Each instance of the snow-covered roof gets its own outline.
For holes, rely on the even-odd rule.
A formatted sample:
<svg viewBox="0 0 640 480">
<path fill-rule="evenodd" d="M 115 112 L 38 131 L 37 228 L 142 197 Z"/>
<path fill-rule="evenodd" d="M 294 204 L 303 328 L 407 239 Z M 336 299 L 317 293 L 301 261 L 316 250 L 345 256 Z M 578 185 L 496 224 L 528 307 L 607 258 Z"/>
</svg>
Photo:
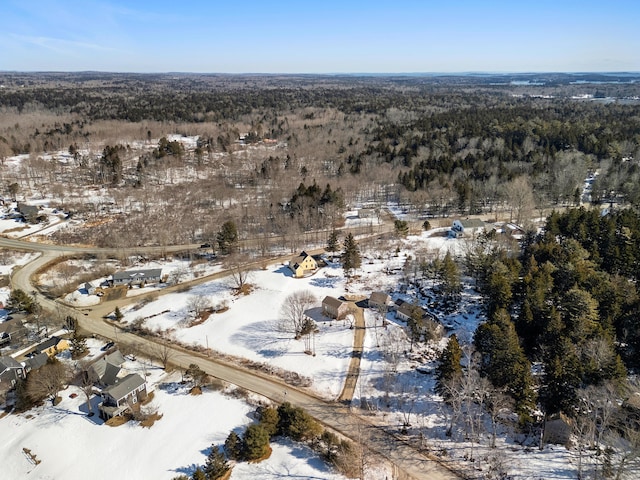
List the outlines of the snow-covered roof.
<svg viewBox="0 0 640 480">
<path fill-rule="evenodd" d="M 156 278 L 161 276 L 162 269 L 147 269 L 145 270 L 131 270 L 127 271 L 117 272 L 113 274 L 113 280 L 133 279 Z"/>
</svg>

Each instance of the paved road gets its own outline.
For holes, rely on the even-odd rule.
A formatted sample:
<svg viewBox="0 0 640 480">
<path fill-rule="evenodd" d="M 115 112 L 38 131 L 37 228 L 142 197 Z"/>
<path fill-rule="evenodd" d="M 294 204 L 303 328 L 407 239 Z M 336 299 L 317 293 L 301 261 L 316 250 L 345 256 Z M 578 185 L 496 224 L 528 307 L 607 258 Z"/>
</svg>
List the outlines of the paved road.
<svg viewBox="0 0 640 480">
<path fill-rule="evenodd" d="M 316 419 L 392 462 L 404 479 L 454 480 L 460 477 L 435 461 L 425 456 L 412 447 L 399 441 L 392 435 L 374 425 L 362 416 L 356 415 L 343 405 L 325 401 L 310 393 L 292 387 L 278 380 L 253 371 L 244 370 L 214 358 L 207 357 L 171 344 L 166 346 L 169 350 L 170 362 L 184 369 L 193 363 L 212 376 L 264 396 L 276 402 L 288 401 L 305 409 Z M 70 314 L 77 318 L 80 326 L 83 330 L 116 340 L 119 344 L 135 346 L 138 351 L 151 356 L 157 356 L 161 346 L 153 339 L 134 335 L 123 331 L 104 321 L 99 314 L 103 310 L 88 311 L 83 315 L 77 315 L 77 310 L 37 294 L 38 301 L 43 308 L 65 315 Z M 17 270 L 12 277 L 12 288 L 20 288 L 27 292 L 35 291 L 30 280 L 32 275 L 48 263 L 69 252 L 68 247 L 47 248 L 43 245 L 31 244 L 31 250 L 44 252 L 39 258 Z M 23 241 L 16 245 L 11 242 L 11 248 L 25 249 Z M 361 331 L 364 335 L 364 329 L 355 329 Z"/>
</svg>

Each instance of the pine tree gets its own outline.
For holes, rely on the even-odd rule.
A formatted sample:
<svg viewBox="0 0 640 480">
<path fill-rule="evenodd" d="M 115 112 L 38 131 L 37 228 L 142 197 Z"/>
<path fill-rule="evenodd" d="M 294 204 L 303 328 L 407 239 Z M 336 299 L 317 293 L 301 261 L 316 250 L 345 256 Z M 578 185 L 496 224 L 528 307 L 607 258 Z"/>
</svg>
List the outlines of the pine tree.
<svg viewBox="0 0 640 480">
<path fill-rule="evenodd" d="M 535 395 L 533 389 L 533 381 L 530 364 L 521 347 L 514 325 L 506 311 L 501 309 L 495 312 L 489 321 L 479 326 L 474 337 L 475 345 L 481 355 L 481 373 L 487 377 L 496 388 L 504 388 L 515 401 L 517 411 L 524 419 L 534 405 Z"/>
<path fill-rule="evenodd" d="M 115 320 L 119 322 L 120 321 L 121 321 L 124 316 L 118 306 L 116 306 L 114 313 Z"/>
<path fill-rule="evenodd" d="M 361 265 L 361 257 L 360 253 L 359 248 L 352 234 L 350 233 L 345 237 L 343 245 L 344 249 L 342 258 L 343 262 L 343 269 L 346 276 L 350 275 L 352 271 L 360 267 Z"/>
<path fill-rule="evenodd" d="M 336 230 L 332 230 L 332 231 L 329 236 L 325 250 L 331 253 L 331 259 L 333 262 L 333 257 L 335 253 L 339 250 L 338 236 L 338 232 Z"/>
<path fill-rule="evenodd" d="M 441 290 L 447 299 L 452 299 L 458 296 L 462 289 L 460 277 L 460 271 L 450 252 L 448 250 L 440 266 L 438 274 L 439 279 L 441 282 Z"/>
<path fill-rule="evenodd" d="M 246 428 L 243 438 L 243 457 L 247 460 L 254 460 L 263 458 L 267 456 L 269 452 L 269 435 L 266 429 L 262 426 L 258 424 L 252 424 Z"/>
<path fill-rule="evenodd" d="M 86 338 L 80 335 L 75 331 L 71 339 L 70 343 L 70 347 L 72 359 L 78 359 L 84 356 L 88 352 L 88 348 L 86 342 Z"/>
<path fill-rule="evenodd" d="M 230 459 L 235 460 L 240 460 L 242 456 L 242 452 L 243 446 L 242 439 L 232 430 L 225 441 L 224 445 L 224 449 L 226 454 Z"/>
<path fill-rule="evenodd" d="M 192 480 L 207 480 L 207 477 L 205 473 L 202 469 L 201 467 L 197 467 L 195 471 L 193 472 L 192 476 Z"/>
<path fill-rule="evenodd" d="M 227 254 L 232 253 L 235 249 L 237 245 L 238 239 L 238 233 L 237 228 L 235 222 L 229 220 L 224 223 L 221 228 L 217 235 L 217 240 L 221 254 Z"/>
<path fill-rule="evenodd" d="M 279 417 L 277 409 L 272 407 L 266 407 L 261 410 L 260 415 L 260 425 L 262 425 L 268 433 L 270 437 L 274 436 L 277 432 Z"/>
<path fill-rule="evenodd" d="M 213 445 L 211 451 L 208 456 L 204 467 L 204 471 L 207 480 L 217 480 L 226 474 L 230 468 L 224 454 L 217 445 Z"/>
<path fill-rule="evenodd" d="M 461 364 L 462 354 L 462 350 L 454 333 L 449 339 L 447 346 L 442 352 L 438 360 L 438 364 L 435 371 L 435 378 L 436 380 L 435 391 L 446 399 L 447 384 L 462 375 L 462 368 Z"/>
<path fill-rule="evenodd" d="M 397 236 L 403 238 L 407 236 L 409 232 L 409 225 L 407 221 L 401 220 L 395 220 L 394 223 L 394 230 Z"/>
</svg>

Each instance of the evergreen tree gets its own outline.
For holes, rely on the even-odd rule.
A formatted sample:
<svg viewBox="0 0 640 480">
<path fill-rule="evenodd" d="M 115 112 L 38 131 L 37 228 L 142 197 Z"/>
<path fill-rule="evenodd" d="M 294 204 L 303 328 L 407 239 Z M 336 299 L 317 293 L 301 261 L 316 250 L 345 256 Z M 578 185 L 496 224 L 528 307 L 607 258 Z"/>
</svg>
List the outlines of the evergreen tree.
<svg viewBox="0 0 640 480">
<path fill-rule="evenodd" d="M 278 407 L 279 422 L 278 423 L 278 434 L 289 437 L 296 441 L 302 441 L 315 438 L 321 434 L 321 428 L 319 424 L 301 408 L 293 406 L 289 403 L 285 402 Z"/>
<path fill-rule="evenodd" d="M 243 438 L 243 458 L 247 460 L 254 460 L 263 458 L 267 456 L 270 450 L 269 443 L 269 435 L 266 429 L 262 425 L 256 424 L 252 424 L 246 428 Z"/>
<path fill-rule="evenodd" d="M 445 297 L 449 300 L 453 299 L 459 296 L 462 289 L 462 286 L 460 278 L 460 271 L 451 254 L 448 250 L 443 260 L 439 266 L 438 276 L 441 283 L 441 290 Z"/>
<path fill-rule="evenodd" d="M 361 257 L 358 245 L 355 240 L 355 239 L 350 232 L 344 239 L 343 247 L 344 249 L 342 257 L 343 265 L 343 269 L 346 276 L 350 275 L 352 271 L 360 267 L 361 265 Z"/>
<path fill-rule="evenodd" d="M 394 223 L 394 230 L 397 236 L 398 236 L 402 238 L 408 237 L 407 236 L 409 232 L 409 225 L 407 221 L 401 220 L 395 220 Z"/>
<path fill-rule="evenodd" d="M 261 409 L 260 414 L 260 425 L 262 425 L 268 433 L 271 438 L 277 433 L 279 420 L 279 415 L 277 409 L 272 407 L 266 407 Z"/>
<path fill-rule="evenodd" d="M 224 450 L 229 459 L 236 460 L 240 460 L 242 456 L 243 445 L 242 440 L 234 431 L 231 431 L 225 441 L 224 446 Z"/>
<path fill-rule="evenodd" d="M 117 322 L 121 321 L 124 316 L 121 311 L 119 307 L 120 306 L 116 306 L 114 313 L 114 317 Z"/>
<path fill-rule="evenodd" d="M 338 236 L 338 232 L 334 229 L 330 234 L 328 239 L 326 248 L 325 249 L 326 251 L 331 253 L 331 259 L 333 262 L 333 257 L 335 253 L 339 250 Z"/>
<path fill-rule="evenodd" d="M 519 340 L 512 322 L 506 310 L 497 310 L 489 321 L 479 326 L 476 331 L 474 341 L 477 349 L 481 355 L 481 373 L 486 376 L 496 388 L 505 388 L 516 403 L 516 408 L 522 419 L 526 417 L 535 404 L 535 395 L 533 389 L 533 381 L 530 364 L 519 344 Z"/>
<path fill-rule="evenodd" d="M 203 470 L 206 476 L 207 480 L 217 480 L 226 474 L 230 468 L 224 454 L 218 446 L 213 445 L 211 451 L 208 456 Z"/>
<path fill-rule="evenodd" d="M 78 359 L 82 357 L 88 353 L 88 348 L 86 342 L 86 338 L 80 335 L 75 331 L 71 339 L 70 344 L 71 356 L 73 360 Z"/>
<path fill-rule="evenodd" d="M 192 476 L 192 480 L 208 480 L 206 475 L 202 468 L 201 467 L 197 467 L 195 471 L 193 472 Z"/>
<path fill-rule="evenodd" d="M 435 371 L 435 381 L 436 379 L 435 391 L 444 397 L 448 402 L 447 393 L 447 385 L 455 379 L 460 377 L 462 373 L 461 358 L 462 360 L 462 350 L 454 333 L 449 339 L 447 345 L 441 354 L 438 360 L 438 364 Z"/>
<path fill-rule="evenodd" d="M 24 310 L 28 313 L 33 313 L 37 307 L 37 305 L 33 297 L 28 294 L 20 289 L 13 289 L 8 300 L 8 306 L 12 309 L 18 311 Z"/>
<path fill-rule="evenodd" d="M 229 220 L 224 223 L 221 228 L 217 235 L 217 242 L 219 246 L 220 253 L 225 254 L 231 253 L 236 249 L 238 241 L 238 233 L 236 225 L 232 220 Z"/>
</svg>

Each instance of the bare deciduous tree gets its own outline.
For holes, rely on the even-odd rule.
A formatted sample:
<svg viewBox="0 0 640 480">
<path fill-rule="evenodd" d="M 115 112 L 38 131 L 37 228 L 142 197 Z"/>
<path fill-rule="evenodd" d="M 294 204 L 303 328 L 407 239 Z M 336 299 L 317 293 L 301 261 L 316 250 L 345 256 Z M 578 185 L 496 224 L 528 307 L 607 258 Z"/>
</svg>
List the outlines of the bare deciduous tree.
<svg viewBox="0 0 640 480">
<path fill-rule="evenodd" d="M 305 312 L 317 303 L 317 299 L 311 291 L 307 290 L 301 290 L 289 294 L 285 299 L 281 307 L 280 314 L 279 330 L 286 333 L 292 333 L 296 338 L 300 338 L 306 323 L 307 317 Z"/>
<path fill-rule="evenodd" d="M 209 307 L 209 301 L 206 296 L 201 294 L 191 295 L 187 301 L 187 307 L 189 311 L 193 311 L 196 318 L 200 316 L 201 313 Z"/>
<path fill-rule="evenodd" d="M 27 395 L 34 401 L 36 401 L 47 398 L 55 402 L 58 393 L 62 388 L 69 377 L 68 372 L 64 365 L 57 360 L 53 360 L 43 366 L 29 375 L 27 382 Z"/>
<path fill-rule="evenodd" d="M 158 339 L 158 340 L 154 347 L 154 354 L 162 364 L 164 370 L 166 370 L 173 356 L 173 352 L 167 339 Z"/>
</svg>

